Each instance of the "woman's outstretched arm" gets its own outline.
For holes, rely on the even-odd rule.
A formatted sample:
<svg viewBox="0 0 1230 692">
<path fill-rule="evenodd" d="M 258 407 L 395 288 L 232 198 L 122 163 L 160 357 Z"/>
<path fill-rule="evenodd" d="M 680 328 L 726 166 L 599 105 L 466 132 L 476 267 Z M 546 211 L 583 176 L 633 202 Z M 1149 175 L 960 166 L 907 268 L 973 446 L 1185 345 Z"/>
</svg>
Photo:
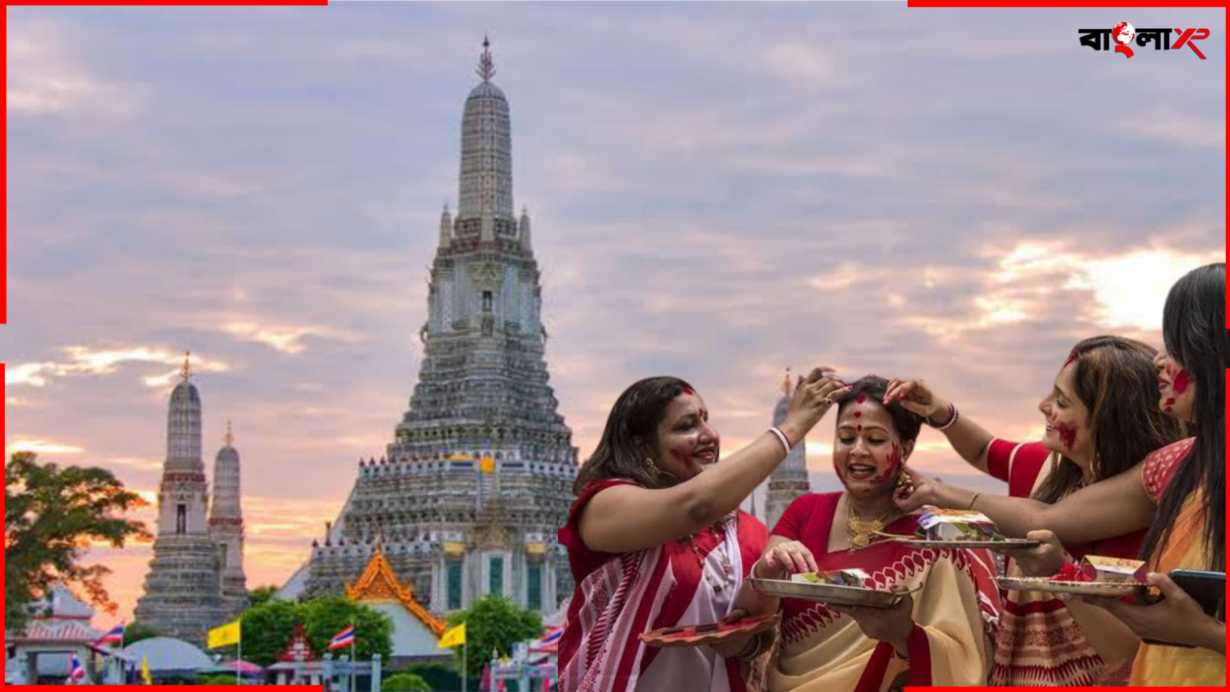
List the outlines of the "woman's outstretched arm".
<svg viewBox="0 0 1230 692">
<path fill-rule="evenodd" d="M 648 489 L 632 485 L 616 485 L 596 494 L 582 511 L 579 521 L 580 537 L 591 550 L 608 553 L 624 553 L 655 546 L 687 536 L 717 521 L 734 510 L 786 458 L 781 442 L 772 434 L 766 432 L 746 447 L 688 480 L 665 489 Z M 780 427 L 791 443 L 798 443 L 833 404 L 827 397 L 838 395 L 848 387 L 817 369 L 795 390 L 786 419 Z"/>
<path fill-rule="evenodd" d="M 1063 543 L 1084 543 L 1118 536 L 1149 527 L 1156 507 L 1144 490 L 1140 464 L 1115 476 L 1080 489 L 1052 505 L 1032 499 L 982 494 L 953 486 L 928 478 L 907 467 L 914 485 L 913 494 L 895 500 L 902 511 L 913 511 L 925 505 L 959 509 L 973 509 L 989 516 L 1003 535 L 1022 538 L 1028 531 L 1046 529 L 1054 532 Z"/>
</svg>

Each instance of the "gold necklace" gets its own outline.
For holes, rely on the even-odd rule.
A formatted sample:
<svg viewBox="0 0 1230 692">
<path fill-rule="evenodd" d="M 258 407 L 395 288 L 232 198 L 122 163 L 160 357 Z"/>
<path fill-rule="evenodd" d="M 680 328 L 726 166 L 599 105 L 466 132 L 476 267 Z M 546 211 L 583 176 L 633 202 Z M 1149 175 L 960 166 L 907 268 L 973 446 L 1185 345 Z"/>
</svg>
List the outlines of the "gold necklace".
<svg viewBox="0 0 1230 692">
<path fill-rule="evenodd" d="M 896 514 L 896 510 L 891 510 L 881 517 L 876 519 L 865 519 L 858 517 L 854 514 L 852 503 L 847 495 L 847 531 L 852 548 L 866 548 L 878 534 L 882 533 L 884 528 Z"/>
</svg>

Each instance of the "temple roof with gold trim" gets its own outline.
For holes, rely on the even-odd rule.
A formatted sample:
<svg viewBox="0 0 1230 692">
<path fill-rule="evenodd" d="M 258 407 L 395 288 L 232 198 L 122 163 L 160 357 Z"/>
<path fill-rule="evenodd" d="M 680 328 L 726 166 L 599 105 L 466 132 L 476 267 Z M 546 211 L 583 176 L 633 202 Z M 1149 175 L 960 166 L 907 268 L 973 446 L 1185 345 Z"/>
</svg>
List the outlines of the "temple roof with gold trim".
<svg viewBox="0 0 1230 692">
<path fill-rule="evenodd" d="M 437 637 L 441 635 L 446 627 L 445 623 L 430 612 L 414 598 L 412 588 L 398 579 L 391 565 L 383 553 L 381 546 L 377 544 L 375 552 L 362 573 L 354 583 L 346 585 L 346 598 L 356 602 L 397 601 L 432 631 Z"/>
</svg>

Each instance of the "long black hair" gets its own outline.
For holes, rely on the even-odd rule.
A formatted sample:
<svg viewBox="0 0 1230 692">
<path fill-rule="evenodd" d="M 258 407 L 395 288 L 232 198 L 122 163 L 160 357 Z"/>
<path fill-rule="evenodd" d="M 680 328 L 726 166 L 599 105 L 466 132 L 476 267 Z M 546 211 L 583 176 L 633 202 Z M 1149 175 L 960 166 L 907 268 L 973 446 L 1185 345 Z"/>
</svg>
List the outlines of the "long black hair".
<svg viewBox="0 0 1230 692">
<path fill-rule="evenodd" d="M 650 446 L 656 438 L 658 425 L 662 422 L 670 402 L 682 394 L 695 392 L 694 388 L 682 379 L 669 376 L 660 376 L 640 380 L 628 387 L 617 399 L 609 415 L 601 438 L 593 453 L 580 469 L 573 487 L 574 494 L 579 494 L 591 482 L 612 478 L 628 479 L 643 487 L 652 489 L 670 487 L 678 482 L 677 478 L 646 460 Z"/>
<path fill-rule="evenodd" d="M 1180 279 L 1171 289 L 1166 300 L 1163 319 L 1163 337 L 1168 354 L 1190 374 L 1196 386 L 1194 403 L 1195 441 L 1189 454 L 1164 492 L 1142 549 L 1142 556 L 1149 561 L 1161 550 L 1182 507 L 1193 492 L 1202 490 L 1203 530 L 1209 568 L 1218 571 L 1225 570 L 1225 430 L 1224 426 L 1225 378 L 1230 340 L 1225 321 L 1225 263 L 1215 263 L 1193 270 Z"/>
<path fill-rule="evenodd" d="M 1075 363 L 1074 382 L 1075 394 L 1087 409 L 1090 435 L 1094 450 L 1093 475 L 1095 481 L 1109 478 L 1129 469 L 1151 452 L 1178 440 L 1181 434 L 1181 424 L 1158 407 L 1158 379 L 1154 360 L 1157 350 L 1141 342 L 1113 335 L 1101 335 L 1082 340 L 1075 345 L 1069 355 L 1069 362 Z M 1059 461 L 1031 497 L 1047 503 L 1055 503 L 1082 485 L 1084 473 L 1076 463 L 1063 455 L 1056 455 Z"/>
</svg>

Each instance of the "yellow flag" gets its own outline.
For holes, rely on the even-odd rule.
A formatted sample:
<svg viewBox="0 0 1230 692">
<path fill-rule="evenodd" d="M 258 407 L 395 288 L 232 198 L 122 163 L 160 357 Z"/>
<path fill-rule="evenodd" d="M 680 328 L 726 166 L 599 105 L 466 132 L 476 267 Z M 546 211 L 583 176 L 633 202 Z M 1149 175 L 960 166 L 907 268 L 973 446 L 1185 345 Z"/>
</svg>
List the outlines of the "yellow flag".
<svg viewBox="0 0 1230 692">
<path fill-rule="evenodd" d="M 440 638 L 438 644 L 439 648 L 453 648 L 462 645 L 466 643 L 466 625 L 463 623 L 445 631 Z"/>
<path fill-rule="evenodd" d="M 143 656 L 140 669 L 140 675 L 145 685 L 152 685 L 152 676 L 150 670 L 147 656 Z"/>
<path fill-rule="evenodd" d="M 207 648 L 212 649 L 227 645 L 236 644 L 240 642 L 240 620 L 237 620 L 209 630 Z"/>
</svg>

